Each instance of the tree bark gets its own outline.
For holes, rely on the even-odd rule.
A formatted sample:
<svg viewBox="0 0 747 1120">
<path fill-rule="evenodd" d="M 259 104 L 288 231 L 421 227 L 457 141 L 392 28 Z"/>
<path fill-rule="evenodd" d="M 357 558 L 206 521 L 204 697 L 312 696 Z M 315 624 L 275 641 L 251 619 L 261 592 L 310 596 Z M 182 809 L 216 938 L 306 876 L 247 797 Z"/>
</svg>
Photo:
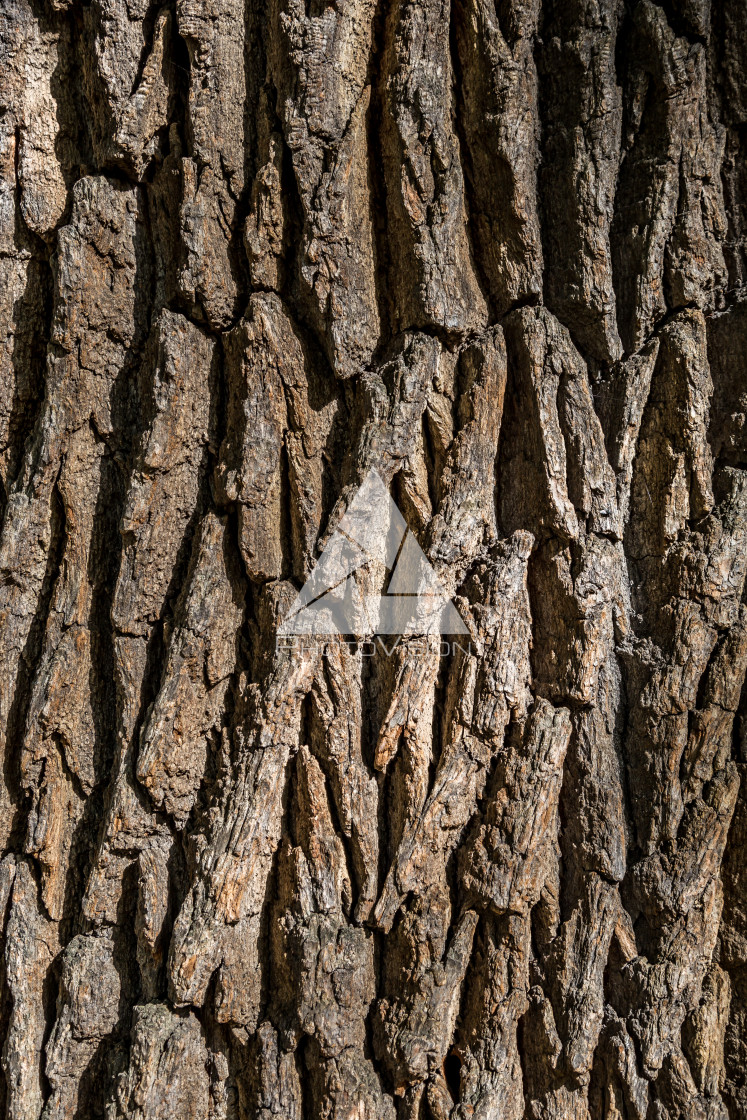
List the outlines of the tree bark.
<svg viewBox="0 0 747 1120">
<path fill-rule="evenodd" d="M 0 743 L 1 1113 L 11 1120 L 727 1120 L 747 1117 L 747 699 L 747 147 L 747 22 L 737 0 L 167 0 L 7 0 L 0 18 Z M 374 470 L 469 633 L 445 648 L 439 637 L 282 643 L 277 630 Z M 384 592 L 388 562 L 351 575 L 356 592 Z"/>
</svg>

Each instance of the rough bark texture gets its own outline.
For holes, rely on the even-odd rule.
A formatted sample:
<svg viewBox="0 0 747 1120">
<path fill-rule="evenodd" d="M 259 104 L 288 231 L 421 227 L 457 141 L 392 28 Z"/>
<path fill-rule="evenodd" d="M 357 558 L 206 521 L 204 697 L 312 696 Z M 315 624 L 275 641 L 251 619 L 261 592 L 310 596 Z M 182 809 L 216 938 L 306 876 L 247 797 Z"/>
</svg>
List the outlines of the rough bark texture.
<svg viewBox="0 0 747 1120">
<path fill-rule="evenodd" d="M 732 1120 L 747 1117 L 747 222 L 747 23 L 743 0 L 4 0 L 0 14 L 0 1011 L 0 1115 L 19 1120 Z M 375 468 L 470 629 L 465 650 L 405 638 L 394 651 L 332 641 L 305 651 L 276 646 L 276 629 L 371 468 Z"/>
</svg>

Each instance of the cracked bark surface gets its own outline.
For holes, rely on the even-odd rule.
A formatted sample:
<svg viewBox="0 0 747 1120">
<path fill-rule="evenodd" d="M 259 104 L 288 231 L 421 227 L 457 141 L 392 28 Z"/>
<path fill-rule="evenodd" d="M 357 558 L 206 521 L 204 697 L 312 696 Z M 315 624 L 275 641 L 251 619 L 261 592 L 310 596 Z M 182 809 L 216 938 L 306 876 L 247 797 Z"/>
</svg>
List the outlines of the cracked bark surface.
<svg viewBox="0 0 747 1120">
<path fill-rule="evenodd" d="M 739 0 L 208 0 L 9 0 L 0 17 L 0 1116 L 26 1120 L 747 1120 L 747 187 L 747 23 Z M 277 629 L 374 468 L 469 631 L 445 657 L 437 638 L 318 644 L 304 650 L 276 642 Z M 382 592 L 385 572 L 355 572 L 359 593 Z"/>
</svg>

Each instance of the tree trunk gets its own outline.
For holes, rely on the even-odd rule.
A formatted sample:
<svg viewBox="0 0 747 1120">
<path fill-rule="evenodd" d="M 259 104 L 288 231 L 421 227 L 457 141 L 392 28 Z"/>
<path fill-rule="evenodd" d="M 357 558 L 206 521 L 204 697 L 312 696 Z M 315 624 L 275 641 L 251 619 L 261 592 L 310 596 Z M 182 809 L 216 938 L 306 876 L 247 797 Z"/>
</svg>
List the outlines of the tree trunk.
<svg viewBox="0 0 747 1120">
<path fill-rule="evenodd" d="M 747 1116 L 747 835 L 745 670 L 747 666 L 747 22 L 737 0 L 174 0 L 6 0 L 0 20 L 0 307 L 0 734 L 2 1114 L 11 1120 L 723 1120 Z M 345 619 L 309 634 L 297 621 L 306 610 Z M 402 609 L 421 621 L 384 625 Z"/>
</svg>

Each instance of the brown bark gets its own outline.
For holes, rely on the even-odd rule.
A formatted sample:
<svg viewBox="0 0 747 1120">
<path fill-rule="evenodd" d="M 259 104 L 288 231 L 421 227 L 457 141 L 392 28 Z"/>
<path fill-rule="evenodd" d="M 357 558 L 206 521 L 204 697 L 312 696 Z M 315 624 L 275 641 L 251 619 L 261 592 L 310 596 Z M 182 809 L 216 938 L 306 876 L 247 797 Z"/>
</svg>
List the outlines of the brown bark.
<svg viewBox="0 0 747 1120">
<path fill-rule="evenodd" d="M 0 930 L 0 1112 L 11 1120 L 729 1120 L 747 1117 L 747 692 L 747 30 L 740 0 L 158 0 L 7 0 L 0 18 Z M 374 534 L 354 503 L 373 469 L 400 511 L 402 548 L 453 603 L 469 632 L 445 654 L 438 636 L 278 642 L 278 630 L 338 530 Z M 381 595 L 393 563 L 388 536 L 376 561 L 350 576 L 355 595 Z"/>
</svg>

